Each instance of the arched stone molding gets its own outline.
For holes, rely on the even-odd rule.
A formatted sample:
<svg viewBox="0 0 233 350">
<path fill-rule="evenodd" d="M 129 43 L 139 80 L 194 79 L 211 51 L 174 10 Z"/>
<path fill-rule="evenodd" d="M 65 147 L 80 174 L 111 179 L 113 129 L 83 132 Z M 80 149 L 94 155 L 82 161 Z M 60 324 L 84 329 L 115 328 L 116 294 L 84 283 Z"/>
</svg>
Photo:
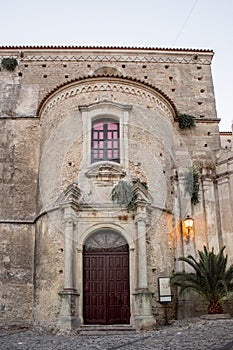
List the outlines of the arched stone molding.
<svg viewBox="0 0 233 350">
<path fill-rule="evenodd" d="M 126 245 L 128 249 L 128 244 L 126 240 L 116 231 L 103 229 L 104 230 L 97 231 L 92 234 L 85 242 L 84 246 L 86 250 L 104 250 L 106 251 L 112 249 L 121 251 Z"/>
<path fill-rule="evenodd" d="M 83 233 L 81 230 L 75 234 L 78 235 L 74 237 L 74 239 L 77 243 L 77 248 L 78 250 L 82 250 L 85 243 L 94 233 L 103 230 L 109 230 L 117 232 L 123 237 L 128 244 L 129 246 L 129 250 L 134 250 L 135 248 L 135 235 L 132 229 L 130 232 L 120 225 L 121 224 L 115 223 L 96 223 L 95 225 L 91 224 L 83 230 Z"/>
<path fill-rule="evenodd" d="M 70 83 L 58 87 L 45 97 L 40 104 L 38 110 L 38 114 L 43 119 L 44 114 L 47 114 L 54 106 L 67 99 L 87 93 L 96 92 L 102 92 L 120 93 L 125 94 L 139 98 L 143 100 L 143 104 L 150 108 L 155 108 L 160 110 L 164 116 L 168 118 L 172 122 L 175 120 L 177 113 L 175 105 L 165 93 L 153 86 L 136 79 L 113 76 L 95 76 L 91 77 L 86 77 Z"/>
</svg>

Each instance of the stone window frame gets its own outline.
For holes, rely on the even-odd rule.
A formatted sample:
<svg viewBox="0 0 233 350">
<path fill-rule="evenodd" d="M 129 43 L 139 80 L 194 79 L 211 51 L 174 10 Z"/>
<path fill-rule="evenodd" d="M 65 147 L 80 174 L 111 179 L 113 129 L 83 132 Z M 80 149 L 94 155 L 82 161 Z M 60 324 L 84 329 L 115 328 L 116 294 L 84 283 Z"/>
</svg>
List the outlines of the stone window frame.
<svg viewBox="0 0 233 350">
<path fill-rule="evenodd" d="M 79 106 L 82 118 L 83 146 L 83 169 L 88 170 L 99 165 L 108 164 L 119 166 L 123 168 L 127 173 L 129 168 L 128 138 L 129 128 L 129 114 L 132 109 L 132 105 L 125 105 L 117 103 L 111 101 L 103 100 L 105 101 L 96 102 L 89 105 Z M 92 124 L 94 120 L 99 119 L 111 119 L 115 120 L 119 122 L 120 146 L 120 159 L 119 163 L 114 162 L 109 160 L 101 161 L 92 163 L 91 156 L 91 148 L 92 128 Z"/>
</svg>

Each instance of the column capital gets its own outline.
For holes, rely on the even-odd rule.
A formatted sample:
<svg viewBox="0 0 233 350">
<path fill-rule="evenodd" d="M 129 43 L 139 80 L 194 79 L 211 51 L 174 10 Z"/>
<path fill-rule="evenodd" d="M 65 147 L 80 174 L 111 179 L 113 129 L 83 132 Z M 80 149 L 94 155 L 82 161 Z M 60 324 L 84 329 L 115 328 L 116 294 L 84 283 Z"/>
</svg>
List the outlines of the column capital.
<svg viewBox="0 0 233 350">
<path fill-rule="evenodd" d="M 74 222 L 72 218 L 70 217 L 66 217 L 68 218 L 64 218 L 64 222 L 66 226 L 73 226 Z"/>
<path fill-rule="evenodd" d="M 83 252 L 83 247 L 77 247 L 76 250 L 77 253 L 82 254 Z"/>
<path fill-rule="evenodd" d="M 208 177 L 204 177 L 202 181 L 203 183 L 204 188 L 205 186 L 208 187 L 213 186 L 213 178 Z"/>
<path fill-rule="evenodd" d="M 73 288 L 65 288 L 57 293 L 60 295 L 72 295 L 79 296 L 80 294 L 81 293 L 77 290 Z"/>
<path fill-rule="evenodd" d="M 141 212 L 139 213 L 137 213 L 135 217 L 135 222 L 136 224 L 140 222 L 145 222 L 143 223 L 147 224 L 149 220 L 148 217 L 147 213 Z"/>
</svg>

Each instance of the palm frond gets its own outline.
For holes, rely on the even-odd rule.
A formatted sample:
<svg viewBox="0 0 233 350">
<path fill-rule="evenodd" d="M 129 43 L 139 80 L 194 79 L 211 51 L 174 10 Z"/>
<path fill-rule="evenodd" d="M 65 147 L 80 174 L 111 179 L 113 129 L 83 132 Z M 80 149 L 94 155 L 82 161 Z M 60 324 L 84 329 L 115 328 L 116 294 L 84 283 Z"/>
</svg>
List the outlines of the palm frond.
<svg viewBox="0 0 233 350">
<path fill-rule="evenodd" d="M 193 256 L 189 255 L 186 257 L 180 257 L 179 260 L 183 261 L 193 268 L 193 272 L 180 272 L 174 273 L 171 279 L 171 284 L 180 287 L 180 294 L 190 291 L 193 291 L 203 297 L 211 303 L 216 302 L 227 296 L 229 292 L 233 292 L 233 265 L 230 265 L 227 269 L 227 263 L 228 257 L 224 255 L 225 246 L 221 248 L 218 254 L 214 254 L 214 248 L 209 251 L 205 245 L 202 251 L 198 251 L 199 261 L 196 260 Z"/>
</svg>

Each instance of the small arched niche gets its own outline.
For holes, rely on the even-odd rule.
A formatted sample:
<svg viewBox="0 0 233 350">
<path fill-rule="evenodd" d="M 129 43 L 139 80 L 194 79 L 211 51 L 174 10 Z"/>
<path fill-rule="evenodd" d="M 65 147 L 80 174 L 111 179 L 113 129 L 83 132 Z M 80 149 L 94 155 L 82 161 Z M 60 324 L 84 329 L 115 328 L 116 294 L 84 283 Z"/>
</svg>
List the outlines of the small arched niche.
<svg viewBox="0 0 233 350">
<path fill-rule="evenodd" d="M 94 71 L 94 75 L 121 75 L 121 74 L 118 69 L 117 69 L 113 67 L 104 66 L 106 67 L 101 67 L 97 69 Z"/>
</svg>

